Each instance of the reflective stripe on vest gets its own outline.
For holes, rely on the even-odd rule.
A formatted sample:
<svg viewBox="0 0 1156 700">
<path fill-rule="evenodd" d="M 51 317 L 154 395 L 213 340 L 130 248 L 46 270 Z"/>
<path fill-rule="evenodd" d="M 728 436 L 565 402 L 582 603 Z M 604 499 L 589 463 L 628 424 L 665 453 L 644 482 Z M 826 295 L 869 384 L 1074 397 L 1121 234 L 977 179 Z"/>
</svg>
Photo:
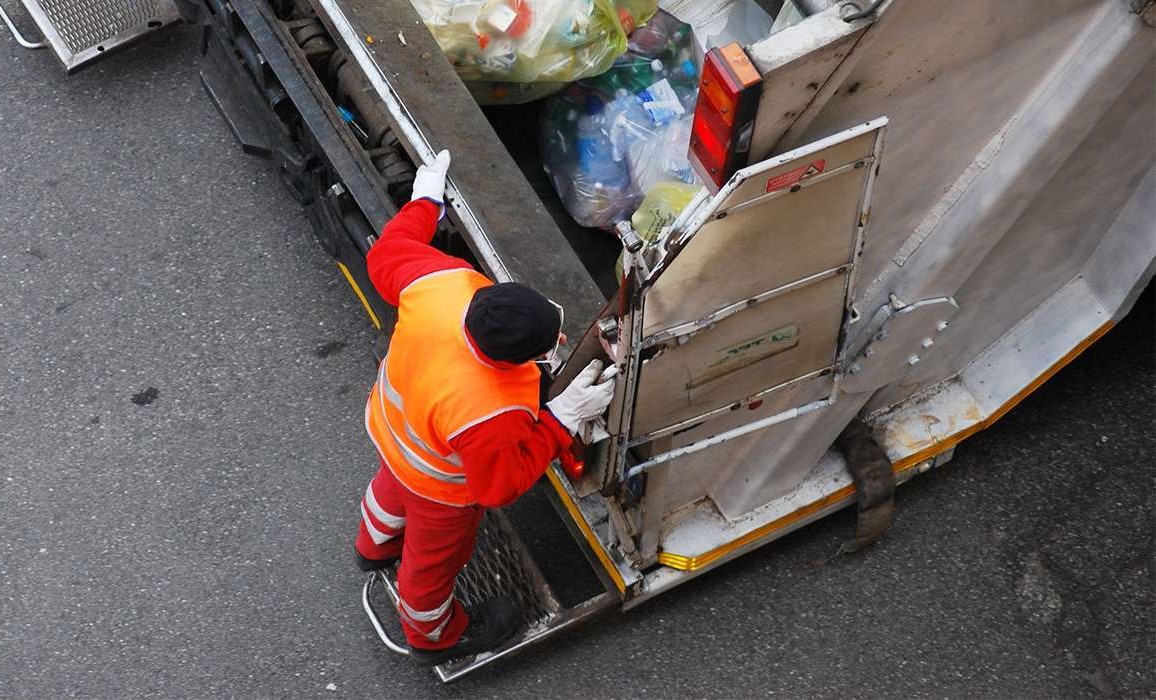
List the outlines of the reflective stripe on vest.
<svg viewBox="0 0 1156 700">
<path fill-rule="evenodd" d="M 380 364 L 378 383 L 378 398 L 382 412 L 386 417 L 386 425 L 398 447 L 409 465 L 430 477 L 446 483 L 457 484 L 465 484 L 465 477 L 460 458 L 455 454 L 443 457 L 427 446 L 416 433 L 405 417 L 403 399 L 390 384 L 386 373 L 387 359 Z M 404 426 L 405 439 L 401 439 L 395 426 L 395 421 Z"/>
<path fill-rule="evenodd" d="M 384 390 L 378 395 L 384 397 L 400 412 L 407 437 L 423 450 L 437 459 L 445 460 L 458 467 L 462 466 L 461 458 L 456 452 L 446 456 L 440 455 L 437 451 L 430 447 L 418 436 L 404 416 L 404 403 L 402 397 L 390 384 L 385 371 L 384 361 L 379 368 L 379 386 Z M 385 413 L 385 405 L 380 407 Z"/>
</svg>

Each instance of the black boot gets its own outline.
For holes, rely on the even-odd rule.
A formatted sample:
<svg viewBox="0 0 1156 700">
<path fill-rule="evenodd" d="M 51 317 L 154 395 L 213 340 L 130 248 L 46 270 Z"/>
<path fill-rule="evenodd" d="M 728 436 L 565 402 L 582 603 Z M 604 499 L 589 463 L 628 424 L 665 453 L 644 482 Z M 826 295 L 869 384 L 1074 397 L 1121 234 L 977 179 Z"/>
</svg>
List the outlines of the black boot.
<svg viewBox="0 0 1156 700">
<path fill-rule="evenodd" d="M 396 562 L 401 557 L 397 556 L 378 560 L 366 558 L 354 546 L 355 559 L 360 570 L 367 572 L 371 572 L 384 569 Z"/>
<path fill-rule="evenodd" d="M 475 608 L 467 611 L 470 617 L 470 622 L 456 645 L 447 649 L 433 650 L 415 648 L 411 647 L 409 656 L 420 666 L 427 667 L 439 665 L 456 658 L 472 656 L 495 648 L 518 632 L 521 625 L 520 615 L 510 596 L 503 595 L 485 601 Z"/>
</svg>

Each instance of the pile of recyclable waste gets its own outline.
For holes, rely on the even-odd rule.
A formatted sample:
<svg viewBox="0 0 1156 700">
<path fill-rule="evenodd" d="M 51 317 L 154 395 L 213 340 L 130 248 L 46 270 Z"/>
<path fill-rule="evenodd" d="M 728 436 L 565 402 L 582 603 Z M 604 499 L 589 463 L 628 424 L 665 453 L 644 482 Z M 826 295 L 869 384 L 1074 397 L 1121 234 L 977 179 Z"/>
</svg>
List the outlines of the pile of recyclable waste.
<svg viewBox="0 0 1156 700">
<path fill-rule="evenodd" d="M 704 188 L 687 158 L 704 49 L 689 24 L 658 8 L 659 0 L 410 0 L 477 101 L 483 105 L 515 105 L 546 98 L 539 120 L 538 145 L 543 167 L 568 214 L 581 226 L 611 231 L 626 220 L 645 241 L 654 240 Z M 750 44 L 804 19 L 794 2 L 785 2 L 774 18 L 752 0 L 734 0 L 728 7 L 724 24 L 708 22 L 715 29 L 704 38 L 707 47 L 736 42 Z"/>
<path fill-rule="evenodd" d="M 687 158 L 701 59 L 691 27 L 662 10 L 648 23 L 631 34 L 627 49 L 605 73 L 575 82 L 561 94 L 549 100 L 541 114 L 539 144 L 543 164 L 568 213 L 582 226 L 612 230 L 618 222 L 631 218 L 635 229 L 645 238 L 652 238 L 686 206 L 701 186 Z"/>
<path fill-rule="evenodd" d="M 567 83 L 603 73 L 627 47 L 627 35 L 655 15 L 658 0 L 410 0 L 419 15 L 474 96 L 481 104 L 517 104 L 540 98 L 562 89 Z"/>
</svg>

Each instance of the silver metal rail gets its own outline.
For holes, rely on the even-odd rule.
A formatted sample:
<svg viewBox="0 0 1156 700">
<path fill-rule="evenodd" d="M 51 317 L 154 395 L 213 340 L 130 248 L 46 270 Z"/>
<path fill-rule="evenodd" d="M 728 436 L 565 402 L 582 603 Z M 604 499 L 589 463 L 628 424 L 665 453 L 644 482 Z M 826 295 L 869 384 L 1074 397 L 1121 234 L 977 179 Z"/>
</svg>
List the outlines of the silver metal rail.
<svg viewBox="0 0 1156 700">
<path fill-rule="evenodd" d="M 406 644 L 397 642 L 390 637 L 370 601 L 370 593 L 375 583 L 379 582 L 388 589 L 391 598 L 396 605 L 397 596 L 386 576 L 379 572 L 374 572 L 367 578 L 362 590 L 362 602 L 363 608 L 370 620 L 379 638 L 386 647 L 398 654 L 408 656 L 411 652 Z"/>
<path fill-rule="evenodd" d="M 33 50 L 47 48 L 48 44 L 46 41 L 34 42 L 28 40 L 21 34 L 5 10 L 2 4 L 0 4 L 0 17 L 18 44 L 25 49 Z"/>
<path fill-rule="evenodd" d="M 360 36 L 356 32 L 337 0 L 320 0 L 320 4 L 348 49 L 349 53 L 362 69 L 392 117 L 399 135 L 417 151 L 418 159 L 426 163 L 432 162 L 436 154 L 430 143 L 380 67 L 373 59 Z M 513 276 L 497 253 L 491 240 L 470 206 L 460 194 L 451 176 L 446 182 L 446 197 L 448 206 L 455 212 L 465 233 L 474 244 L 481 261 L 490 275 L 498 282 L 513 281 Z"/>
<path fill-rule="evenodd" d="M 630 479 L 653 467 L 728 441 L 767 427 L 834 405 L 835 399 L 831 397 L 781 412 L 762 419 L 696 442 L 689 445 L 662 453 L 646 461 L 636 464 L 626 471 L 625 478 Z"/>
</svg>

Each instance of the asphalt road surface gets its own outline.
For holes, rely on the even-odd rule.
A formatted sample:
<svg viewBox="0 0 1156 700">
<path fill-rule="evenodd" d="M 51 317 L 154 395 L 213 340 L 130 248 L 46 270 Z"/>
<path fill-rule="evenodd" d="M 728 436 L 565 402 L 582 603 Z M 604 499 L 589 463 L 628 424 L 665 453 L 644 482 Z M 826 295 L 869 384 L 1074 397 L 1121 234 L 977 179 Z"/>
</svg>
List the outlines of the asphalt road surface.
<svg viewBox="0 0 1156 700">
<path fill-rule="evenodd" d="M 28 53 L 0 35 L 0 584 L 0 697 L 94 696 L 553 697 L 800 696 L 1152 696 L 1156 691 L 1153 301 L 1150 289 L 1127 320 L 994 427 L 962 445 L 952 463 L 900 489 L 896 525 L 886 540 L 862 556 L 829 559 L 853 522 L 842 512 L 625 614 L 613 613 L 511 662 L 447 687 L 381 647 L 359 609 L 360 576 L 349 553 L 359 496 L 375 465 L 360 417 L 372 370 L 370 329 L 357 303 L 267 163 L 242 155 L 197 82 L 196 32 L 180 28 L 67 79 L 47 52 Z"/>
</svg>

